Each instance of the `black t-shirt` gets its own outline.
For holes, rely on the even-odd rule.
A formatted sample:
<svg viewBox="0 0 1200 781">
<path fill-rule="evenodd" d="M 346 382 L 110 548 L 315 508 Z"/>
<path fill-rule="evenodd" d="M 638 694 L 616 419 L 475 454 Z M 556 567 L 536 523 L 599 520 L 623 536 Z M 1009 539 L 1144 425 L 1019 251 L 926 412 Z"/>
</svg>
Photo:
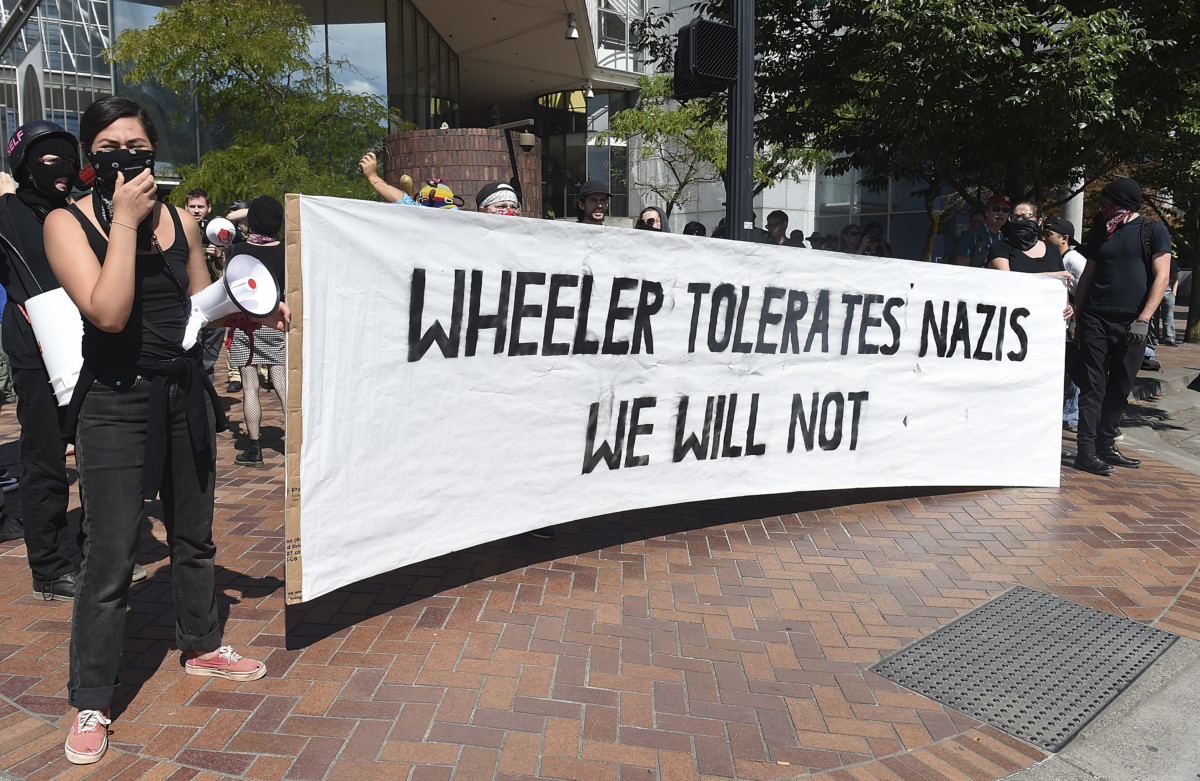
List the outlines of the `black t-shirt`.
<svg viewBox="0 0 1200 781">
<path fill-rule="evenodd" d="M 1093 263 L 1094 269 L 1086 308 L 1097 311 L 1123 313 L 1139 313 L 1149 292 L 1150 279 L 1144 257 L 1141 232 L 1145 217 L 1140 217 L 1117 227 L 1111 238 L 1096 244 L 1090 243 L 1080 247 L 1081 252 Z M 1151 220 L 1151 258 L 1162 253 L 1171 251 L 1170 231 L 1160 222 Z"/>
<path fill-rule="evenodd" d="M 1036 258 L 1030 256 L 1010 244 L 1007 238 L 1001 238 L 992 244 L 989 250 L 989 261 L 994 258 L 1001 257 L 1008 259 L 1011 271 L 1023 273 L 1036 273 L 1060 271 L 1065 270 L 1061 253 L 1057 247 L 1051 244 L 1043 242 L 1046 251 L 1042 257 Z"/>
</svg>

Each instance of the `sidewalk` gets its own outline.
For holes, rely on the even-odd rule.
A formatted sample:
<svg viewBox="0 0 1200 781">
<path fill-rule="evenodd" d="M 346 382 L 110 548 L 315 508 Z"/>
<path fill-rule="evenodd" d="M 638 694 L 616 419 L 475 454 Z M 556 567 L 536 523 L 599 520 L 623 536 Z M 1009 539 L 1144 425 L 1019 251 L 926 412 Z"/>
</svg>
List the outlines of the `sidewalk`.
<svg viewBox="0 0 1200 781">
<path fill-rule="evenodd" d="M 132 590 L 122 681 L 108 756 L 98 766 L 72 767 L 61 752 L 70 717 L 65 695 L 71 606 L 33 598 L 22 544 L 0 544 L 0 770 L 19 778 L 288 779 L 755 779 L 998 779 L 1042 761 L 1047 753 L 867 672 L 868 666 L 1018 583 L 1200 640 L 1200 477 L 1156 462 L 1103 479 L 1064 466 L 1061 489 L 869 490 L 795 494 L 685 505 L 565 524 L 554 542 L 515 537 L 406 568 L 285 610 L 283 584 L 281 413 L 272 395 L 264 403 L 267 470 L 234 467 L 233 438 L 221 435 L 217 508 L 218 577 L 227 641 L 266 660 L 269 676 L 246 684 L 185 676 L 173 644 L 173 612 L 163 529 L 154 504 L 139 558 L 151 577 Z M 16 421 L 11 406 L 0 415 L 0 464 L 16 463 Z M 1200 367 L 1200 345 L 1160 350 L 1164 368 Z M 1064 436 L 1064 465 L 1074 454 L 1073 441 Z M 240 402 L 231 396 L 231 421 L 241 419 Z"/>
</svg>

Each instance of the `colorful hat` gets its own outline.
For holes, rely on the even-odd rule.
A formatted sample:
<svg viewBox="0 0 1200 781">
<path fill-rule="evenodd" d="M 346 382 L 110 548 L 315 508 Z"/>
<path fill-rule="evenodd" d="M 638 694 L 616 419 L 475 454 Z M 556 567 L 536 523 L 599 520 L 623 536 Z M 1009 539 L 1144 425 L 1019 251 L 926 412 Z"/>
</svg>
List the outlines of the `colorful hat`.
<svg viewBox="0 0 1200 781">
<path fill-rule="evenodd" d="M 427 180 L 418 193 L 416 200 L 420 205 L 446 209 L 458 209 L 461 202 L 441 178 Z"/>
</svg>

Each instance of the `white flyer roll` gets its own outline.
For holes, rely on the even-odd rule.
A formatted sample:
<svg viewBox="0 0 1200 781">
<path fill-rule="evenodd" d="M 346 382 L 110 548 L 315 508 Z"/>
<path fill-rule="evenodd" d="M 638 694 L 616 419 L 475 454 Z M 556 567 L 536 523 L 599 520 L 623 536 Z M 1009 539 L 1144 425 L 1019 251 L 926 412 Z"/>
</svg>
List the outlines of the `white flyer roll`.
<svg viewBox="0 0 1200 781">
<path fill-rule="evenodd" d="M 82 315 L 62 287 L 30 298 L 26 301 L 25 308 L 29 318 L 59 406 L 65 406 L 70 402 L 82 365 L 82 338 L 83 332 Z"/>
</svg>

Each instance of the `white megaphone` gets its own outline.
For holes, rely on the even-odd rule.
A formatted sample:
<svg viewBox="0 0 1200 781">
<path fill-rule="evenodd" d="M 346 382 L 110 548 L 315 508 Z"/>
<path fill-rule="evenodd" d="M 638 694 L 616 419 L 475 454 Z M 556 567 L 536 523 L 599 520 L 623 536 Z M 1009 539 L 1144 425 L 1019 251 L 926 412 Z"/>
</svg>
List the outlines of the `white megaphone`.
<svg viewBox="0 0 1200 781">
<path fill-rule="evenodd" d="M 209 220 L 206 226 L 205 233 L 210 243 L 223 247 L 227 247 L 233 242 L 236 235 L 236 228 L 232 222 L 223 217 L 216 217 Z"/>
<path fill-rule="evenodd" d="M 188 351 L 196 344 L 200 329 L 213 320 L 241 311 L 253 317 L 266 317 L 276 310 L 281 300 L 281 291 L 273 274 L 258 258 L 247 254 L 240 254 L 227 261 L 224 277 L 191 297 L 191 309 L 183 340 L 183 348 Z"/>
</svg>

